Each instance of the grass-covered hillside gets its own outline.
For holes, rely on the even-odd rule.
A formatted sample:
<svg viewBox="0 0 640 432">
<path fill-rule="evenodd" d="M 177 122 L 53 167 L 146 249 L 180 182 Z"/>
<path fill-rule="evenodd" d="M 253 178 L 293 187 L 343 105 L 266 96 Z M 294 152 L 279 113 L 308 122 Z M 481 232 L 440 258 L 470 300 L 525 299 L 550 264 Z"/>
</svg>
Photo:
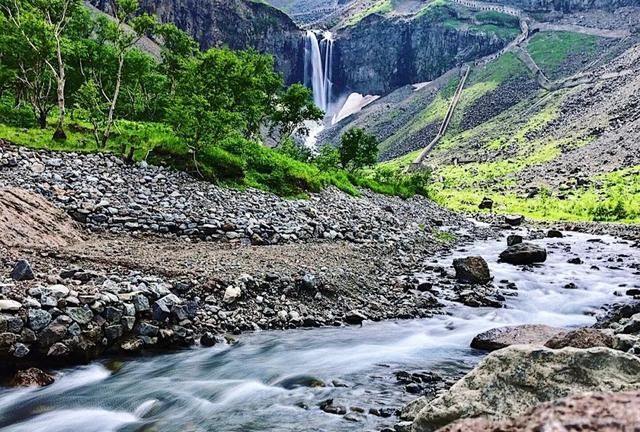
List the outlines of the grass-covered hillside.
<svg viewBox="0 0 640 432">
<path fill-rule="evenodd" d="M 629 70 L 628 75 L 570 88 L 550 92 L 540 88 L 529 71 L 515 53 L 507 53 L 486 65 L 472 69 L 447 133 L 425 162 L 434 170 L 430 193 L 433 199 L 451 208 L 476 212 L 483 197 L 493 198 L 497 212 L 521 213 L 533 218 L 563 220 L 640 221 L 640 132 L 636 100 L 640 83 L 640 46 L 637 39 L 614 40 L 576 33 L 556 32 L 541 32 L 532 37 L 525 48 L 548 78 L 554 80 L 585 72 L 599 74 Z M 436 134 L 459 79 L 457 72 L 419 90 L 407 87 L 381 100 L 341 124 L 341 128 L 357 125 L 380 135 L 381 168 L 394 171 L 404 171 Z"/>
</svg>

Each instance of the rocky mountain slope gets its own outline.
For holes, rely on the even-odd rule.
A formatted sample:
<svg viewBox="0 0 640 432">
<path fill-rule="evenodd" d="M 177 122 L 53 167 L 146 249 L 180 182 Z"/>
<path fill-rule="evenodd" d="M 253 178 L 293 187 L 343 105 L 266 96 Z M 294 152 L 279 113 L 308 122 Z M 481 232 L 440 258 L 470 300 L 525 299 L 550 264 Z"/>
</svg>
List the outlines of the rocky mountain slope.
<svg viewBox="0 0 640 432">
<path fill-rule="evenodd" d="M 264 3 L 247 0 L 144 0 L 139 2 L 144 10 L 157 16 L 163 22 L 172 22 L 195 38 L 203 49 L 226 46 L 233 49 L 253 48 L 261 52 L 274 55 L 277 67 L 284 75 L 288 83 L 302 81 L 304 70 L 304 54 L 303 33 L 295 23 L 283 12 Z M 105 0 L 92 0 L 89 2 L 103 10 L 109 11 L 109 2 Z"/>
</svg>

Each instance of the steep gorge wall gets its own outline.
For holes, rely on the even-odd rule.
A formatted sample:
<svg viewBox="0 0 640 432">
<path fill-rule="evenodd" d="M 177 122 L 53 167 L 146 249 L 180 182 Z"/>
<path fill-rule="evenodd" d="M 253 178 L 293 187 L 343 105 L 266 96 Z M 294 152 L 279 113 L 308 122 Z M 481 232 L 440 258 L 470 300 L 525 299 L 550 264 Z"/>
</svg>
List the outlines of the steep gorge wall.
<svg viewBox="0 0 640 432">
<path fill-rule="evenodd" d="M 528 11 L 539 12 L 551 11 L 553 10 L 568 13 L 581 11 L 585 11 L 591 9 L 601 9 L 613 12 L 618 8 L 623 7 L 632 7 L 630 6 L 640 7 L 640 0 L 497 0 L 496 3 L 508 4 Z"/>
<path fill-rule="evenodd" d="M 407 84 L 432 80 L 457 65 L 498 51 L 509 42 L 492 34 L 443 26 L 428 17 L 420 17 L 408 20 L 400 18 L 395 19 L 385 18 L 378 15 L 371 15 L 356 25 L 340 32 L 335 45 L 334 72 L 334 87 L 337 93 L 348 91 L 356 91 L 361 93 L 382 94 Z"/>
<path fill-rule="evenodd" d="M 274 54 L 277 69 L 282 72 L 289 83 L 302 81 L 304 72 L 304 44 L 303 33 L 286 14 L 266 4 L 242 0 L 141 0 L 141 6 L 145 11 L 157 15 L 162 22 L 172 22 L 195 38 L 203 49 L 226 46 L 233 49 L 253 48 L 260 52 Z M 109 0 L 91 0 L 90 2 L 105 11 L 109 11 Z"/>
</svg>

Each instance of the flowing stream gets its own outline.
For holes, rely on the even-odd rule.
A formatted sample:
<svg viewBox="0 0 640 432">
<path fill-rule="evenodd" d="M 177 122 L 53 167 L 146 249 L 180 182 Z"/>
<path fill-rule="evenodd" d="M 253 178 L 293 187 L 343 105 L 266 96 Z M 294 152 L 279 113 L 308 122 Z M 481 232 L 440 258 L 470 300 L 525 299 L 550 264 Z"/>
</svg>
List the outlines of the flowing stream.
<svg viewBox="0 0 640 432">
<path fill-rule="evenodd" d="M 471 369 L 485 355 L 467 347 L 473 336 L 487 329 L 511 324 L 540 323 L 556 326 L 591 325 L 596 319 L 592 316 L 602 305 L 616 301 L 615 291 L 623 292 L 637 284 L 639 253 L 625 242 L 601 236 L 602 242 L 589 241 L 591 236 L 572 234 L 569 238 L 538 240 L 548 246 L 549 257 L 545 265 L 529 269 L 497 263 L 498 254 L 504 247 L 504 240 L 480 242 L 441 259 L 439 263 L 449 267 L 454 256 L 482 255 L 487 259 L 496 281 L 507 280 L 517 283 L 518 295 L 507 299 L 507 307 L 500 309 L 470 308 L 456 304 L 448 305 L 449 314 L 430 319 L 366 324 L 361 327 L 331 328 L 255 333 L 242 336 L 237 344 L 126 361 L 115 373 L 100 362 L 64 371 L 55 384 L 41 389 L 0 389 L 0 430 L 13 432 L 104 431 L 376 431 L 397 421 L 354 412 L 345 417 L 326 413 L 317 408 L 320 402 L 331 398 L 343 406 L 364 408 L 399 407 L 415 397 L 406 393 L 396 382 L 394 372 L 423 370 L 446 375 Z M 315 380 L 327 383 L 325 387 L 295 386 Z M 566 262 L 577 255 L 585 262 L 581 266 Z M 564 289 L 567 283 L 574 283 L 578 289 Z"/>
</svg>

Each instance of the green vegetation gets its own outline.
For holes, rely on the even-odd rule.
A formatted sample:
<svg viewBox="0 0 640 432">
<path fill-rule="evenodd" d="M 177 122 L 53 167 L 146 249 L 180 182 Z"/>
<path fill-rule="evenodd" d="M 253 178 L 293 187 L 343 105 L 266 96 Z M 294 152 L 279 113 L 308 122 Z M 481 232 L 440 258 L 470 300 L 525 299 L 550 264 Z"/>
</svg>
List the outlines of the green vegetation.
<svg viewBox="0 0 640 432">
<path fill-rule="evenodd" d="M 360 11 L 349 18 L 346 23 L 347 26 L 351 26 L 355 25 L 361 21 L 365 18 L 373 14 L 387 14 L 393 10 L 393 0 L 378 0 L 366 9 Z"/>
<path fill-rule="evenodd" d="M 340 161 L 342 168 L 352 171 L 358 170 L 372 165 L 377 161 L 378 155 L 378 143 L 376 137 L 366 133 L 363 129 L 356 128 L 351 129 L 344 133 L 341 139 L 341 144 L 338 150 Z"/>
<path fill-rule="evenodd" d="M 284 86 L 283 77 L 275 71 L 272 57 L 254 52 L 217 49 L 201 52 L 191 38 L 171 24 L 161 25 L 150 16 L 139 12 L 137 0 L 118 0 L 114 2 L 114 19 L 92 14 L 78 0 L 0 0 L 0 137 L 17 145 L 64 151 L 114 153 L 128 161 L 148 160 L 186 171 L 204 179 L 236 187 L 255 187 L 291 197 L 299 197 L 331 185 L 353 195 L 359 195 L 358 187 L 366 187 L 379 192 L 406 196 L 426 192 L 425 176 L 391 177 L 361 170 L 375 157 L 375 138 L 351 132 L 345 139 L 344 154 L 354 141 L 357 153 L 340 162 L 339 151 L 329 147 L 316 156 L 297 143 L 310 133 L 306 122 L 320 120 L 325 114 L 314 105 L 311 92 L 302 85 Z M 161 62 L 137 48 L 137 41 L 152 34 L 162 39 Z M 277 146 L 271 149 L 262 144 L 266 130 Z"/>
<path fill-rule="evenodd" d="M 596 48 L 598 38 L 595 36 L 569 32 L 544 32 L 536 34 L 532 37 L 528 45 L 528 50 L 531 56 L 541 69 L 546 72 L 552 71 L 560 65 L 573 53 L 586 53 L 593 52 Z"/>
</svg>

